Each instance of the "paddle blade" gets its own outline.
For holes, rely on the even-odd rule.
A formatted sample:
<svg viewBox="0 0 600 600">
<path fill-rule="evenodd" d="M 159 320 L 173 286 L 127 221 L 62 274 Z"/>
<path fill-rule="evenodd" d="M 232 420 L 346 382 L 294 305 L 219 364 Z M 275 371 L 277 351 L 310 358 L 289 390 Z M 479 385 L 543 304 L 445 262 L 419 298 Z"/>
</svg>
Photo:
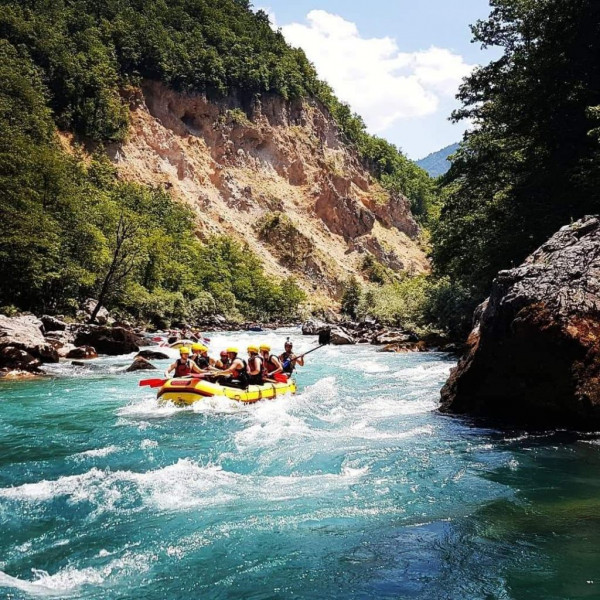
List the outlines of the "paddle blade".
<svg viewBox="0 0 600 600">
<path fill-rule="evenodd" d="M 331 343 L 331 328 L 327 328 L 319 332 L 318 339 L 318 343 L 320 346 L 327 345 Z"/>
<path fill-rule="evenodd" d="M 143 386 L 158 387 L 162 386 L 167 381 L 169 380 L 165 379 L 159 379 L 156 378 L 152 379 L 148 379 L 142 380 L 139 382 L 139 386 Z"/>
</svg>

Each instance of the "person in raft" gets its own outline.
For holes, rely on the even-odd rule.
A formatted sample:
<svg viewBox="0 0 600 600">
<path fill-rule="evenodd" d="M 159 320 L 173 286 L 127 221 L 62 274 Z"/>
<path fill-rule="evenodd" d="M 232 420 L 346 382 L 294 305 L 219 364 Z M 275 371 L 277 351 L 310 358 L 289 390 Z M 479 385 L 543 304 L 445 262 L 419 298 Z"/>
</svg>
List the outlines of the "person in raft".
<svg viewBox="0 0 600 600">
<path fill-rule="evenodd" d="M 244 389 L 248 386 L 248 374 L 246 361 L 238 357 L 238 349 L 235 347 L 229 347 L 227 350 L 228 357 L 230 361 L 230 365 L 219 374 L 219 383 L 226 386 Z"/>
<path fill-rule="evenodd" d="M 247 347 L 248 355 L 248 364 L 247 362 L 248 378 L 249 384 L 256 385 L 261 385 L 264 383 L 263 378 L 263 362 L 259 354 L 259 348 L 253 344 Z"/>
<path fill-rule="evenodd" d="M 263 366 L 263 380 L 271 382 L 283 382 L 287 381 L 287 377 L 283 373 L 283 368 L 277 356 L 270 354 L 271 347 L 267 344 L 261 344 L 259 348 Z"/>
<path fill-rule="evenodd" d="M 165 377 L 169 378 L 170 371 L 174 371 L 174 378 L 186 377 L 194 373 L 202 374 L 203 372 L 197 365 L 197 364 L 190 359 L 190 349 L 186 347 L 180 347 L 180 358 L 170 365 L 165 372 Z"/>
<path fill-rule="evenodd" d="M 294 370 L 297 365 L 304 366 L 304 358 L 301 356 L 296 356 L 293 352 L 293 346 L 292 342 L 288 338 L 285 343 L 284 347 L 284 351 L 279 357 L 279 361 L 282 366 L 282 372 L 289 377 L 292 375 Z"/>
<path fill-rule="evenodd" d="M 208 349 L 205 345 L 198 343 L 194 343 L 192 346 L 192 353 L 191 360 L 194 361 L 197 366 L 204 371 L 209 370 L 215 363 L 214 359 L 211 359 L 208 355 Z"/>
<path fill-rule="evenodd" d="M 227 350 L 220 351 L 220 357 L 214 363 L 214 367 L 219 370 L 225 370 L 232 364 L 230 359 Z"/>
</svg>

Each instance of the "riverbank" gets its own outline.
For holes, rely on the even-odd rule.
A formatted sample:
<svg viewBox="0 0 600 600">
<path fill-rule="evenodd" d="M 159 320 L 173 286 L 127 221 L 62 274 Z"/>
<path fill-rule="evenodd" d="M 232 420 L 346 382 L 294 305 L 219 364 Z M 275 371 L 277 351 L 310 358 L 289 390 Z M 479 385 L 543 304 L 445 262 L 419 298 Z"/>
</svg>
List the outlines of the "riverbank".
<svg viewBox="0 0 600 600">
<path fill-rule="evenodd" d="M 57 317 L 46 315 L 38 317 L 29 313 L 11 317 L 0 315 L 0 378 L 27 378 L 45 374 L 44 365 L 56 363 L 62 360 L 85 361 L 94 359 L 101 355 L 114 356 L 138 352 L 142 346 L 167 346 L 179 340 L 202 341 L 205 331 L 220 332 L 241 330 L 255 332 L 273 330 L 287 326 L 300 324 L 277 321 L 267 323 L 247 322 L 242 324 L 228 321 L 222 316 L 213 316 L 197 323 L 166 331 L 157 331 L 126 323 L 115 322 L 104 309 L 99 314 L 100 325 L 83 322 L 85 315 L 93 311 L 95 303 L 86 303 L 87 312 L 80 316 L 80 322 L 68 322 Z M 453 350 L 449 347 L 418 338 L 414 333 L 397 328 L 385 327 L 371 317 L 359 322 L 348 321 L 331 312 L 328 322 L 313 318 L 301 324 L 301 329 L 303 335 L 317 335 L 327 328 L 331 333 L 331 344 L 338 345 L 371 344 L 386 352 L 422 352 L 433 349 Z M 147 363 L 137 362 L 137 368 L 153 368 Z"/>
</svg>

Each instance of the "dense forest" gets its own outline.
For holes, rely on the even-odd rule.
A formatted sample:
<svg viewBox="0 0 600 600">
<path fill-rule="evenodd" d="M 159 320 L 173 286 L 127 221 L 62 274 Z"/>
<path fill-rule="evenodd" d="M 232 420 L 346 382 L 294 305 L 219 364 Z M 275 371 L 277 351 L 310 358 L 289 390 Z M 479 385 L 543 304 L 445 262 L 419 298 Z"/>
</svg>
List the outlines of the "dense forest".
<svg viewBox="0 0 600 600">
<path fill-rule="evenodd" d="M 18 309 L 72 314 L 85 296 L 94 295 L 123 315 L 160 323 L 216 312 L 239 318 L 290 317 L 305 297 L 293 280 L 268 281 L 252 251 L 225 239 L 215 239 L 201 245 L 194 234 L 193 215 L 160 190 L 120 182 L 104 155 L 101 144 L 125 139 L 129 121 L 128 91 L 145 79 L 158 80 L 181 92 L 201 92 L 213 99 L 233 94 L 248 104 L 259 94 L 276 94 L 288 99 L 311 97 L 321 100 L 332 113 L 348 143 L 354 145 L 387 187 L 407 193 L 424 220 L 435 194 L 428 176 L 385 141 L 366 134 L 364 123 L 321 82 L 302 51 L 288 46 L 280 33 L 272 30 L 265 12 L 251 12 L 248 2 L 237 0 L 57 0 L 0 0 L 0 207 L 3 217 L 0 227 L 0 305 L 7 311 Z M 65 152 L 56 131 L 71 131 L 82 147 L 97 147 L 92 160 Z"/>
</svg>

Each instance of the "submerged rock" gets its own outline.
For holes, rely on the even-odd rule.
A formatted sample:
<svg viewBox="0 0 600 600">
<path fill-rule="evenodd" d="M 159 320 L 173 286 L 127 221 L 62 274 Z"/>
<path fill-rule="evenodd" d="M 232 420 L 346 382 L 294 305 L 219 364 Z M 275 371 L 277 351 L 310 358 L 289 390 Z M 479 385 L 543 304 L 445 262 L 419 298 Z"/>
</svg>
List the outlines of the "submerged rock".
<svg viewBox="0 0 600 600">
<path fill-rule="evenodd" d="M 600 428 L 600 218 L 587 217 L 561 229 L 517 268 L 500 272 L 493 285 L 490 297 L 477 311 L 475 326 L 468 340 L 468 349 L 442 390 L 442 411 L 496 417 L 528 426 L 554 426 L 596 429 Z"/>
<path fill-rule="evenodd" d="M 150 350 L 141 350 L 135 358 L 142 357 L 140 358 L 151 359 L 156 360 L 169 359 L 168 355 L 162 352 Z"/>
<path fill-rule="evenodd" d="M 132 372 L 142 370 L 156 370 L 156 367 L 150 363 L 147 359 L 143 358 L 144 357 L 137 356 L 134 360 L 132 364 L 126 369 L 126 372 Z"/>
</svg>

